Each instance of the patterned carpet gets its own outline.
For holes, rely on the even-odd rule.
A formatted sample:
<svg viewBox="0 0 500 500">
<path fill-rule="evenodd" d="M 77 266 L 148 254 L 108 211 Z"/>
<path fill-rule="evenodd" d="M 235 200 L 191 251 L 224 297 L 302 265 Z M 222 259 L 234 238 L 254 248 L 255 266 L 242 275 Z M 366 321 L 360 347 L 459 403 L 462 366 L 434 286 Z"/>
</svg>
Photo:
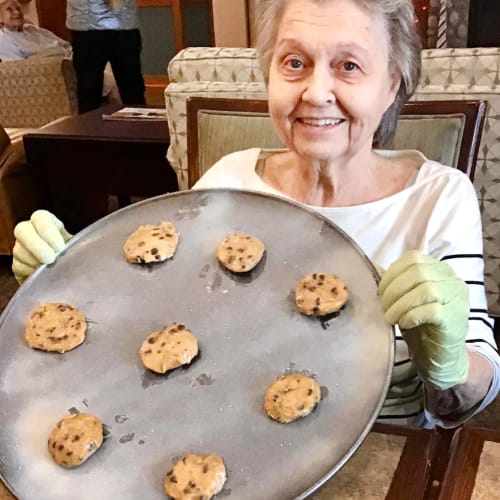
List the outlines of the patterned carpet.
<svg viewBox="0 0 500 500">
<path fill-rule="evenodd" d="M 2 312 L 19 286 L 18 285 L 11 271 L 11 258 L 4 256 L 0 256 L 0 313 Z M 471 419 L 469 423 L 473 425 L 498 430 L 500 430 L 500 397 L 496 397 L 498 398 L 487 408 L 482 412 Z"/>
</svg>

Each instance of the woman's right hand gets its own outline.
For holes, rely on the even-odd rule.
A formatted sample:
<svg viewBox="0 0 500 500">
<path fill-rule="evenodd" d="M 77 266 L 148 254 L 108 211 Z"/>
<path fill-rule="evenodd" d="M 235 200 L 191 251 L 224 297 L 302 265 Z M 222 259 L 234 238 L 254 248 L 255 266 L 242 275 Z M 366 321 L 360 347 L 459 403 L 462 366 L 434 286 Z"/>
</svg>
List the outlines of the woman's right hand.
<svg viewBox="0 0 500 500">
<path fill-rule="evenodd" d="M 45 210 L 37 210 L 32 215 L 29 221 L 24 221 L 17 224 L 14 230 L 14 234 L 16 241 L 13 250 L 13 260 L 12 269 L 19 284 L 29 277 L 40 265 L 53 263 L 58 253 L 66 246 L 66 242 L 73 236 L 65 230 L 64 225 L 56 216 Z"/>
</svg>

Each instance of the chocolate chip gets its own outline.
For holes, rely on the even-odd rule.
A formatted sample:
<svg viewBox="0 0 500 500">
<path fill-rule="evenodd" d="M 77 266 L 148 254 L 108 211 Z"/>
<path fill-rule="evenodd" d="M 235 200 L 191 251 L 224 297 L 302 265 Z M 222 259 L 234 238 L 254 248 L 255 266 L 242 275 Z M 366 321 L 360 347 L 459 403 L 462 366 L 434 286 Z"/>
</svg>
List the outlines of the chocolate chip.
<svg viewBox="0 0 500 500">
<path fill-rule="evenodd" d="M 156 248 L 152 248 L 151 250 L 151 254 L 154 255 L 158 254 L 158 249 Z"/>
</svg>

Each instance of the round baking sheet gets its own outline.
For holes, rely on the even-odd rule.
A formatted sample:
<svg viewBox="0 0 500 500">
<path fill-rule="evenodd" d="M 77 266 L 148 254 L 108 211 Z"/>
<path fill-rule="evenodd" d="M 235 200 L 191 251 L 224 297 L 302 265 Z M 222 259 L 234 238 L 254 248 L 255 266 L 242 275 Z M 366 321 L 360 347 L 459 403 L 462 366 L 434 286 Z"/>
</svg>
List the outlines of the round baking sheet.
<svg viewBox="0 0 500 500">
<path fill-rule="evenodd" d="M 227 496 L 238 500 L 306 498 L 345 463 L 366 436 L 380 409 L 389 384 L 393 358 L 393 331 L 384 321 L 377 293 L 377 273 L 367 258 L 343 232 L 320 215 L 280 198 L 253 192 L 223 189 L 182 192 L 153 198 L 111 214 L 75 236 L 53 265 L 42 267 L 20 288 L 0 318 L 0 473 L 13 493 L 24 500 L 165 498 L 162 479 L 177 458 L 184 453 L 219 454 L 225 462 L 229 477 L 218 498 Z M 89 322 L 86 342 L 64 355 L 31 350 L 23 341 L 24 322 L 32 310 L 45 301 L 72 303 L 84 312 Z M 76 412 L 91 412 L 105 422 L 107 439 L 92 459 L 76 469 L 66 470 L 56 465 L 47 452 L 47 438 L 54 424 L 66 414 Z M 199 339 L 201 355 L 191 366 L 160 376 L 144 370 L 137 352 L 146 335 L 174 321 L 184 323 Z M 263 395 L 270 382 L 285 372 L 311 373 L 322 387 L 323 400 L 309 417 L 284 425 L 271 420 L 263 413 Z M 294 304 L 294 285 L 308 272 L 327 272 L 339 275 L 350 289 L 350 300 L 337 317 L 322 321 L 299 314 Z M 181 238 L 174 258 L 152 267 L 126 263 L 122 250 L 125 239 L 141 224 L 173 221 Z M 240 277 L 222 269 L 215 258 L 215 248 L 228 232 L 241 232 L 259 237 L 266 245 L 265 259 L 251 272 Z"/>
</svg>

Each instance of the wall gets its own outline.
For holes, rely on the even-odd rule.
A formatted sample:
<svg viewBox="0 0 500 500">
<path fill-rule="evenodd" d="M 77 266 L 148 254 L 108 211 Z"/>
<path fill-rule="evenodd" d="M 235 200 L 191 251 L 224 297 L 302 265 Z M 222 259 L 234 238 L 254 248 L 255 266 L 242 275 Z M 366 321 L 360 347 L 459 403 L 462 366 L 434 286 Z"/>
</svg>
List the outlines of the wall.
<svg viewBox="0 0 500 500">
<path fill-rule="evenodd" d="M 23 9 L 23 14 L 25 19 L 33 24 L 38 25 L 38 17 L 35 3 L 34 2 L 30 2 L 27 4 L 22 5 Z"/>
<path fill-rule="evenodd" d="M 249 44 L 247 13 L 247 2 L 244 0 L 212 0 L 214 30 L 215 46 L 226 47 L 247 47 Z"/>
</svg>

